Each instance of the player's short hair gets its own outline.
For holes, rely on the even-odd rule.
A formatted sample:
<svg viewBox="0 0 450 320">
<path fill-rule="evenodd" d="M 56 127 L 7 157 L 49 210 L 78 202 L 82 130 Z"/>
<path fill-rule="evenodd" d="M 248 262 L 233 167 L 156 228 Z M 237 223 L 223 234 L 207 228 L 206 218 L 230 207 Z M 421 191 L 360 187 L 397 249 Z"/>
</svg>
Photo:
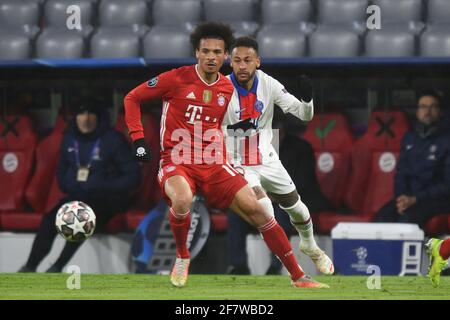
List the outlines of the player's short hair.
<svg viewBox="0 0 450 320">
<path fill-rule="evenodd" d="M 220 39 L 224 41 L 225 45 L 225 52 L 229 52 L 231 46 L 234 41 L 233 31 L 230 26 L 224 23 L 216 22 L 205 22 L 198 25 L 190 36 L 190 40 L 192 45 L 195 50 L 199 49 L 200 41 L 202 39 Z"/>
<path fill-rule="evenodd" d="M 438 101 L 438 103 L 441 108 L 443 107 L 444 97 L 443 93 L 440 91 L 434 88 L 429 88 L 419 91 L 417 101 L 421 99 L 422 97 L 426 96 L 430 96 L 434 98 Z"/>
<path fill-rule="evenodd" d="M 259 46 L 257 41 L 255 38 L 247 36 L 244 36 L 237 38 L 235 42 L 233 44 L 232 49 L 236 48 L 237 47 L 242 47 L 253 48 L 258 56 L 259 54 Z"/>
</svg>

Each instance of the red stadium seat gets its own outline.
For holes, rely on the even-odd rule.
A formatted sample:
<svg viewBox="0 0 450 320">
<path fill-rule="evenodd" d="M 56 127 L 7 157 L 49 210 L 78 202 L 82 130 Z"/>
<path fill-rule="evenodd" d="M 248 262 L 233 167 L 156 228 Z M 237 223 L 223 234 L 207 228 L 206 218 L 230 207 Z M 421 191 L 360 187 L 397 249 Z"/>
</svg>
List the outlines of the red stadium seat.
<svg viewBox="0 0 450 320">
<path fill-rule="evenodd" d="M 36 170 L 26 190 L 26 197 L 29 203 L 36 212 L 43 213 L 46 208 L 52 185 L 53 184 L 60 153 L 60 146 L 62 138 L 62 131 L 58 130 L 54 130 L 51 134 L 42 140 L 38 145 L 36 149 Z"/>
<path fill-rule="evenodd" d="M 369 170 L 370 172 L 368 188 L 364 200 L 364 204 L 362 212 L 362 215 L 367 216 L 372 220 L 377 211 L 388 202 L 394 198 L 394 182 L 395 170 L 399 157 L 399 151 L 393 152 L 387 151 L 385 152 L 376 152 L 372 153 L 372 162 Z"/>
<path fill-rule="evenodd" d="M 408 127 L 408 123 L 405 115 L 400 112 L 393 112 L 387 113 L 379 112 L 375 112 L 371 115 L 367 131 L 353 146 L 351 153 L 351 159 L 352 169 L 345 196 L 345 203 L 350 208 L 353 213 L 349 215 L 327 212 L 318 214 L 317 222 L 319 231 L 323 233 L 330 233 L 332 228 L 339 222 L 364 222 L 371 221 L 375 213 L 386 203 L 393 198 L 393 189 L 396 161 L 397 163 L 399 153 L 401 140 Z"/>
<path fill-rule="evenodd" d="M 316 214 L 313 218 L 314 225 L 317 226 L 318 231 L 323 234 L 330 234 L 333 228 L 340 222 L 370 222 L 370 217 L 366 216 L 356 215 L 345 215 L 332 212 L 323 212 Z"/>
<path fill-rule="evenodd" d="M 148 213 L 143 210 L 134 209 L 130 209 L 125 215 L 125 225 L 126 229 L 130 231 L 134 231 L 139 225 L 140 223 Z"/>
<path fill-rule="evenodd" d="M 19 210 L 23 210 L 25 203 L 25 189 L 29 181 L 33 167 L 34 155 L 37 139 L 33 129 L 31 120 L 25 116 L 7 116 L 5 121 L 0 121 L 0 158 L 2 164 L 0 168 L 0 211 Z"/>
<path fill-rule="evenodd" d="M 24 212 L 0 212 L 0 225 L 4 230 L 17 231 L 34 231 L 38 229 L 40 225 L 42 217 L 42 213 Z"/>
<path fill-rule="evenodd" d="M 47 198 L 47 200 L 44 212 L 48 212 L 54 208 L 58 203 L 65 195 L 61 190 L 59 187 L 56 176 L 54 174 L 52 181 L 49 194 Z"/>
<path fill-rule="evenodd" d="M 426 234 L 431 236 L 438 235 L 448 234 L 450 231 L 450 213 L 446 214 L 437 215 L 430 219 L 426 224 L 424 229 Z"/>
<path fill-rule="evenodd" d="M 382 152 L 387 151 L 398 152 L 400 149 L 401 140 L 404 134 L 408 129 L 409 125 L 406 116 L 401 112 L 396 111 L 392 112 L 381 112 L 377 111 L 372 113 L 366 133 L 355 143 L 352 151 L 351 160 L 352 168 L 348 188 L 345 197 L 347 206 L 354 212 L 359 213 L 363 213 L 366 200 L 367 192 L 370 181 L 371 171 L 367 168 L 371 168 L 374 152 Z"/>
<path fill-rule="evenodd" d="M 131 208 L 125 217 L 128 230 L 133 231 L 149 210 L 152 207 L 159 202 L 161 195 L 159 185 L 157 181 L 157 176 L 159 165 L 159 125 L 153 115 L 147 113 L 142 115 L 142 119 L 146 143 L 150 146 L 152 153 L 152 161 L 148 164 L 142 164 L 141 168 L 142 176 L 142 181 L 134 197 Z M 123 114 L 119 114 L 116 123 L 116 129 L 124 133 L 128 138 L 128 133 Z"/>
<path fill-rule="evenodd" d="M 302 138 L 311 144 L 315 152 L 316 164 L 316 173 L 320 187 L 325 196 L 329 199 L 337 206 L 341 205 L 343 201 L 349 174 L 351 149 L 353 142 L 353 138 L 347 120 L 342 114 L 336 113 L 331 113 L 327 114 L 318 114 L 309 124 Z"/>
<path fill-rule="evenodd" d="M 209 213 L 210 211 L 211 226 L 211 230 L 215 232 L 226 232 L 228 228 L 228 217 L 226 211 L 218 210 L 219 209 L 208 208 Z"/>
</svg>

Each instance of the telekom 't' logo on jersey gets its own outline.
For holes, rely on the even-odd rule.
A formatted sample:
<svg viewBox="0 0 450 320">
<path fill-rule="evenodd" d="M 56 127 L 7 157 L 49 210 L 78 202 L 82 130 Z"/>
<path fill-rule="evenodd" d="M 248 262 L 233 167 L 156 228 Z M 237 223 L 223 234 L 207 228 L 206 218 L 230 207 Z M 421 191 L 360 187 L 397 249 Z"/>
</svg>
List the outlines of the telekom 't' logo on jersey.
<svg viewBox="0 0 450 320">
<path fill-rule="evenodd" d="M 202 119 L 202 114 L 203 108 L 202 106 L 190 105 L 188 105 L 186 114 L 185 115 L 188 119 L 187 123 L 192 124 L 194 124 L 196 120 L 217 122 L 217 118 L 212 118 L 208 116 L 204 116 Z"/>
</svg>

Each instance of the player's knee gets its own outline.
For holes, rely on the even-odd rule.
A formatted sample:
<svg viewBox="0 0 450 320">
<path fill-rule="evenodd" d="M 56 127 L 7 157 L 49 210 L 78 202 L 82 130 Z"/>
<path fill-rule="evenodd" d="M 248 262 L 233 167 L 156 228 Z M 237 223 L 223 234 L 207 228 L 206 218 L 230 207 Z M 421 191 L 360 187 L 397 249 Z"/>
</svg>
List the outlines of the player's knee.
<svg viewBox="0 0 450 320">
<path fill-rule="evenodd" d="M 294 191 L 287 194 L 279 195 L 277 195 L 274 197 L 276 201 L 280 206 L 284 208 L 288 208 L 294 206 L 300 199 L 300 197 L 296 190 L 294 190 Z"/>
<path fill-rule="evenodd" d="M 249 198 L 249 199 L 245 204 L 244 212 L 253 226 L 258 227 L 260 227 L 267 223 L 270 219 L 270 215 L 269 213 L 265 211 L 264 207 L 260 204 L 256 198 Z"/>
<path fill-rule="evenodd" d="M 174 198 L 176 199 L 171 199 L 172 201 L 172 207 L 175 212 L 181 214 L 185 213 L 190 210 L 193 200 L 191 196 L 187 195 L 180 195 L 176 197 Z"/>
</svg>

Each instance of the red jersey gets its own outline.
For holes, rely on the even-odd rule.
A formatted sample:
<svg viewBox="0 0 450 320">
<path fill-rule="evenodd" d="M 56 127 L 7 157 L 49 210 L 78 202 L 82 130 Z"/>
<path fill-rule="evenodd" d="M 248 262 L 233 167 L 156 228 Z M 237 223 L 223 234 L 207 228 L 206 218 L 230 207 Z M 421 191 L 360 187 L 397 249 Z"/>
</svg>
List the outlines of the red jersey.
<svg viewBox="0 0 450 320">
<path fill-rule="evenodd" d="M 144 137 L 143 129 L 141 121 L 140 101 L 162 98 L 163 106 L 160 127 L 161 159 L 166 163 L 171 160 L 171 155 L 177 153 L 182 147 L 191 150 L 191 163 L 204 163 L 197 157 L 200 155 L 207 156 L 209 151 L 208 147 L 213 142 L 222 144 L 222 148 L 220 156 L 224 164 L 226 155 L 221 128 L 221 124 L 225 114 L 234 89 L 230 80 L 219 73 L 217 81 L 211 84 L 206 83 L 199 75 L 196 65 L 177 68 L 161 74 L 133 89 L 125 98 L 125 119 L 131 137 L 133 141 Z"/>
</svg>

